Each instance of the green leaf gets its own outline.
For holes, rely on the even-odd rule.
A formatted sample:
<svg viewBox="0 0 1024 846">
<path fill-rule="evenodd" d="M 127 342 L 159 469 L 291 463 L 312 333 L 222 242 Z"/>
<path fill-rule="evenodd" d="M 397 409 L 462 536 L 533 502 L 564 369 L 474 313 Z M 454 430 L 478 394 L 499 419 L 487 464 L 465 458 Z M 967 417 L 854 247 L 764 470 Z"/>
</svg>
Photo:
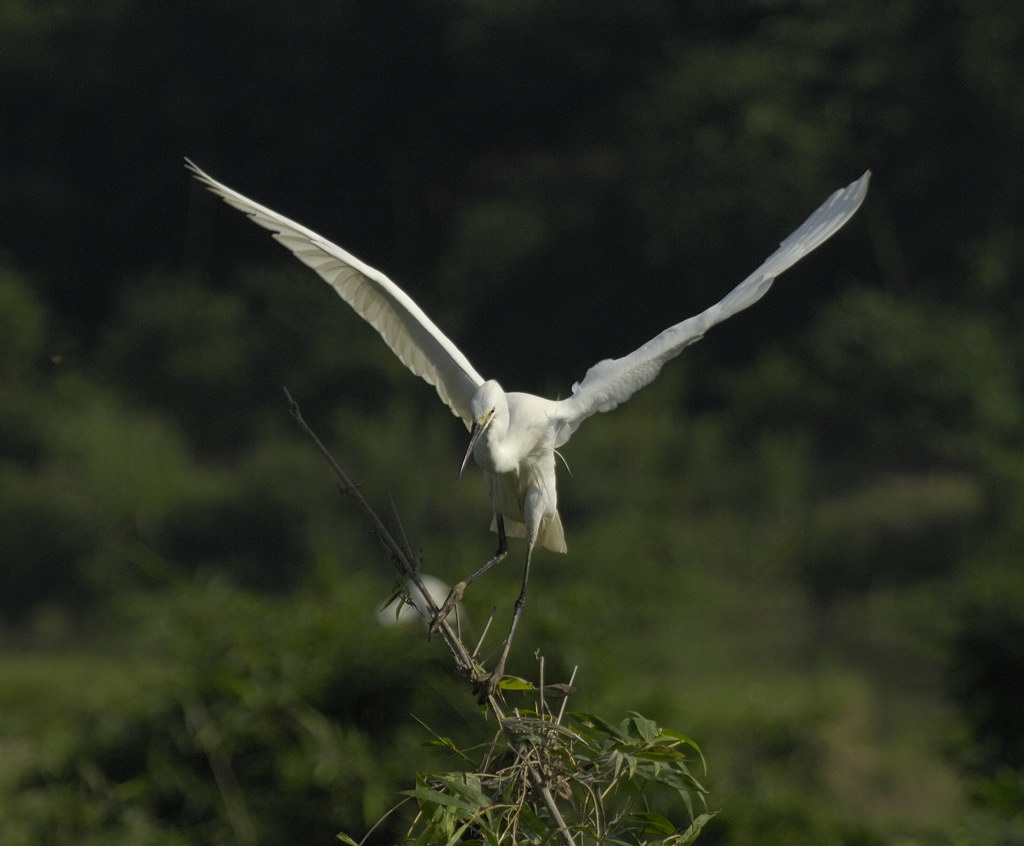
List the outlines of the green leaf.
<svg viewBox="0 0 1024 846">
<path fill-rule="evenodd" d="M 680 846 L 694 842 L 703 828 L 711 819 L 717 815 L 717 811 L 713 812 L 706 812 L 696 817 L 684 831 L 680 833 L 679 839 L 672 841 Z"/>
<path fill-rule="evenodd" d="M 662 736 L 668 737 L 680 742 L 687 744 L 700 754 L 700 749 L 697 743 L 688 736 L 670 729 L 663 728 L 661 731 Z"/>
<path fill-rule="evenodd" d="M 659 739 L 661 733 L 657 725 L 654 721 L 644 717 L 636 712 L 632 712 L 631 716 L 623 723 L 632 725 L 638 735 L 647 743 L 654 743 Z"/>
<path fill-rule="evenodd" d="M 518 677 L 510 676 L 503 676 L 499 683 L 499 687 L 503 690 L 520 691 L 531 691 L 535 689 L 535 686 L 527 680 Z"/>
<path fill-rule="evenodd" d="M 666 762 L 676 762 L 681 766 L 688 760 L 687 756 L 676 749 L 672 747 L 660 746 L 651 746 L 636 751 L 634 754 L 639 758 L 651 761 Z"/>
<path fill-rule="evenodd" d="M 653 812 L 634 813 L 633 818 L 641 825 L 643 833 L 648 834 L 658 834 L 664 836 L 672 835 L 676 833 L 676 829 L 669 819 L 660 814 Z"/>
<path fill-rule="evenodd" d="M 449 738 L 443 737 L 437 737 L 420 742 L 420 745 L 424 747 L 439 747 L 449 749 L 454 749 L 456 748 L 453 741 Z"/>
<path fill-rule="evenodd" d="M 481 789 L 479 778 L 472 774 L 466 773 L 438 776 L 438 783 L 456 795 L 460 796 L 470 802 L 474 803 L 474 807 L 478 809 L 487 807 L 491 805 L 491 800 Z"/>
<path fill-rule="evenodd" d="M 578 712 L 572 712 L 569 716 L 574 721 L 580 724 L 580 726 L 586 729 L 597 729 L 612 737 L 624 740 L 628 739 L 628 735 L 621 726 L 617 726 L 595 715 Z"/>
<path fill-rule="evenodd" d="M 470 815 L 475 814 L 479 807 L 451 795 L 428 787 L 418 787 L 412 790 L 402 791 L 402 793 L 416 799 L 422 805 L 426 803 L 459 810 Z"/>
</svg>

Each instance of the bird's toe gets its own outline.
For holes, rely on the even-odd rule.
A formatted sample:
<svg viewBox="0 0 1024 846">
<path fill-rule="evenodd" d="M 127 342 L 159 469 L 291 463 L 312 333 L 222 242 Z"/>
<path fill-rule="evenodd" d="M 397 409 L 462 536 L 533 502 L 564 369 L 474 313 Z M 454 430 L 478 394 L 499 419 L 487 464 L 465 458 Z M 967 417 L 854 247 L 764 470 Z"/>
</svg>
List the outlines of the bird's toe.
<svg viewBox="0 0 1024 846">
<path fill-rule="evenodd" d="M 499 673 L 492 673 L 477 680 L 474 686 L 478 704 L 485 705 L 492 698 L 497 695 L 500 689 L 500 682 L 503 676 Z"/>
<path fill-rule="evenodd" d="M 431 636 L 437 631 L 441 624 L 458 604 L 462 598 L 466 588 L 466 582 L 458 582 L 451 590 L 445 601 L 439 609 L 431 623 L 429 628 L 428 635 Z"/>
</svg>

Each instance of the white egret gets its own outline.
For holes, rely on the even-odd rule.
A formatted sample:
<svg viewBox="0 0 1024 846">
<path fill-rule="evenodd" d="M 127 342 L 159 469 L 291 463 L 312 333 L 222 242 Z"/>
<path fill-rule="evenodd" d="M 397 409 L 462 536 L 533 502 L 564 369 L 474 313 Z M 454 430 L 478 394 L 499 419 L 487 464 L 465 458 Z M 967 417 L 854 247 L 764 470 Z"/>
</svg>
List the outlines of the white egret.
<svg viewBox="0 0 1024 846">
<path fill-rule="evenodd" d="M 759 300 L 779 275 L 838 231 L 857 211 L 867 192 L 870 171 L 845 188 L 835 191 L 766 261 L 719 302 L 697 315 L 673 325 L 623 358 L 603 360 L 591 367 L 565 400 L 552 400 L 524 393 L 506 392 L 497 381 L 483 379 L 460 351 L 398 286 L 381 273 L 316 233 L 229 188 L 186 161 L 197 178 L 230 205 L 246 214 L 321 276 L 364 319 L 374 327 L 397 357 L 414 373 L 436 388 L 438 395 L 472 432 L 460 476 L 471 454 L 482 469 L 492 508 L 492 530 L 498 534 L 498 550 L 488 562 L 453 588 L 439 615 L 439 620 L 452 609 L 468 585 L 507 555 L 506 535 L 526 537 L 526 554 L 521 591 L 515 602 L 510 628 L 494 670 L 480 681 L 485 695 L 494 692 L 502 676 L 509 650 L 523 608 L 533 550 L 538 544 L 555 552 L 566 552 L 563 529 L 557 508 L 555 450 L 565 444 L 582 421 L 595 413 L 610 411 L 654 379 L 664 364 L 713 327 Z"/>
<path fill-rule="evenodd" d="M 429 619 L 429 607 L 426 599 L 412 579 L 407 579 L 401 591 L 402 595 L 392 598 L 401 604 L 396 608 L 391 607 L 393 602 L 378 610 L 375 615 L 377 621 L 381 626 L 389 627 L 410 622 L 417 617 Z M 436 577 L 428 574 L 421 574 L 420 579 L 435 606 L 440 606 L 451 593 L 448 584 Z"/>
</svg>

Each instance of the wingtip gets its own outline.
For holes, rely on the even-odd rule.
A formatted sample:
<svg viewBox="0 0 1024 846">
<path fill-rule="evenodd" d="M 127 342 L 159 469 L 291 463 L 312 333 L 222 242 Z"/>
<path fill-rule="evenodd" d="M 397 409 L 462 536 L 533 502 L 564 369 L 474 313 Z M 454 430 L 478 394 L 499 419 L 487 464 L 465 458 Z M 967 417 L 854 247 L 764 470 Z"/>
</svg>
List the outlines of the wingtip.
<svg viewBox="0 0 1024 846">
<path fill-rule="evenodd" d="M 857 180 L 849 186 L 848 190 L 853 189 L 861 197 L 865 196 L 867 192 L 872 174 L 871 170 L 867 169 L 858 180 Z"/>
<path fill-rule="evenodd" d="M 184 168 L 190 173 L 192 177 L 204 184 L 207 188 L 211 188 L 211 179 L 193 160 L 186 156 L 184 159 Z"/>
<path fill-rule="evenodd" d="M 183 157 L 185 169 L 190 172 L 193 177 L 206 185 L 209 189 L 214 190 L 214 186 L 216 181 L 190 158 L 186 156 L 187 157 Z"/>
<path fill-rule="evenodd" d="M 850 207 L 850 214 L 858 210 L 867 195 L 872 172 L 869 168 L 856 180 L 844 188 L 837 190 L 833 197 L 833 201 Z"/>
</svg>

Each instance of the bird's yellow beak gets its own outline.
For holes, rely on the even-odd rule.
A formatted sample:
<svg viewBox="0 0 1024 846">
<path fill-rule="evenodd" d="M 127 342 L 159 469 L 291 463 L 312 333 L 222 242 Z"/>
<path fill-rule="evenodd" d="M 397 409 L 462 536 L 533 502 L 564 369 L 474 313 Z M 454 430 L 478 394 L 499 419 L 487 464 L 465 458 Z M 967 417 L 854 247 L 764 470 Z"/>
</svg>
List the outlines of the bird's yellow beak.
<svg viewBox="0 0 1024 846">
<path fill-rule="evenodd" d="M 460 468 L 459 475 L 460 480 L 472 455 L 477 442 L 486 429 L 492 418 L 490 414 L 480 420 L 474 421 L 471 428 L 471 434 L 467 450 Z"/>
</svg>

